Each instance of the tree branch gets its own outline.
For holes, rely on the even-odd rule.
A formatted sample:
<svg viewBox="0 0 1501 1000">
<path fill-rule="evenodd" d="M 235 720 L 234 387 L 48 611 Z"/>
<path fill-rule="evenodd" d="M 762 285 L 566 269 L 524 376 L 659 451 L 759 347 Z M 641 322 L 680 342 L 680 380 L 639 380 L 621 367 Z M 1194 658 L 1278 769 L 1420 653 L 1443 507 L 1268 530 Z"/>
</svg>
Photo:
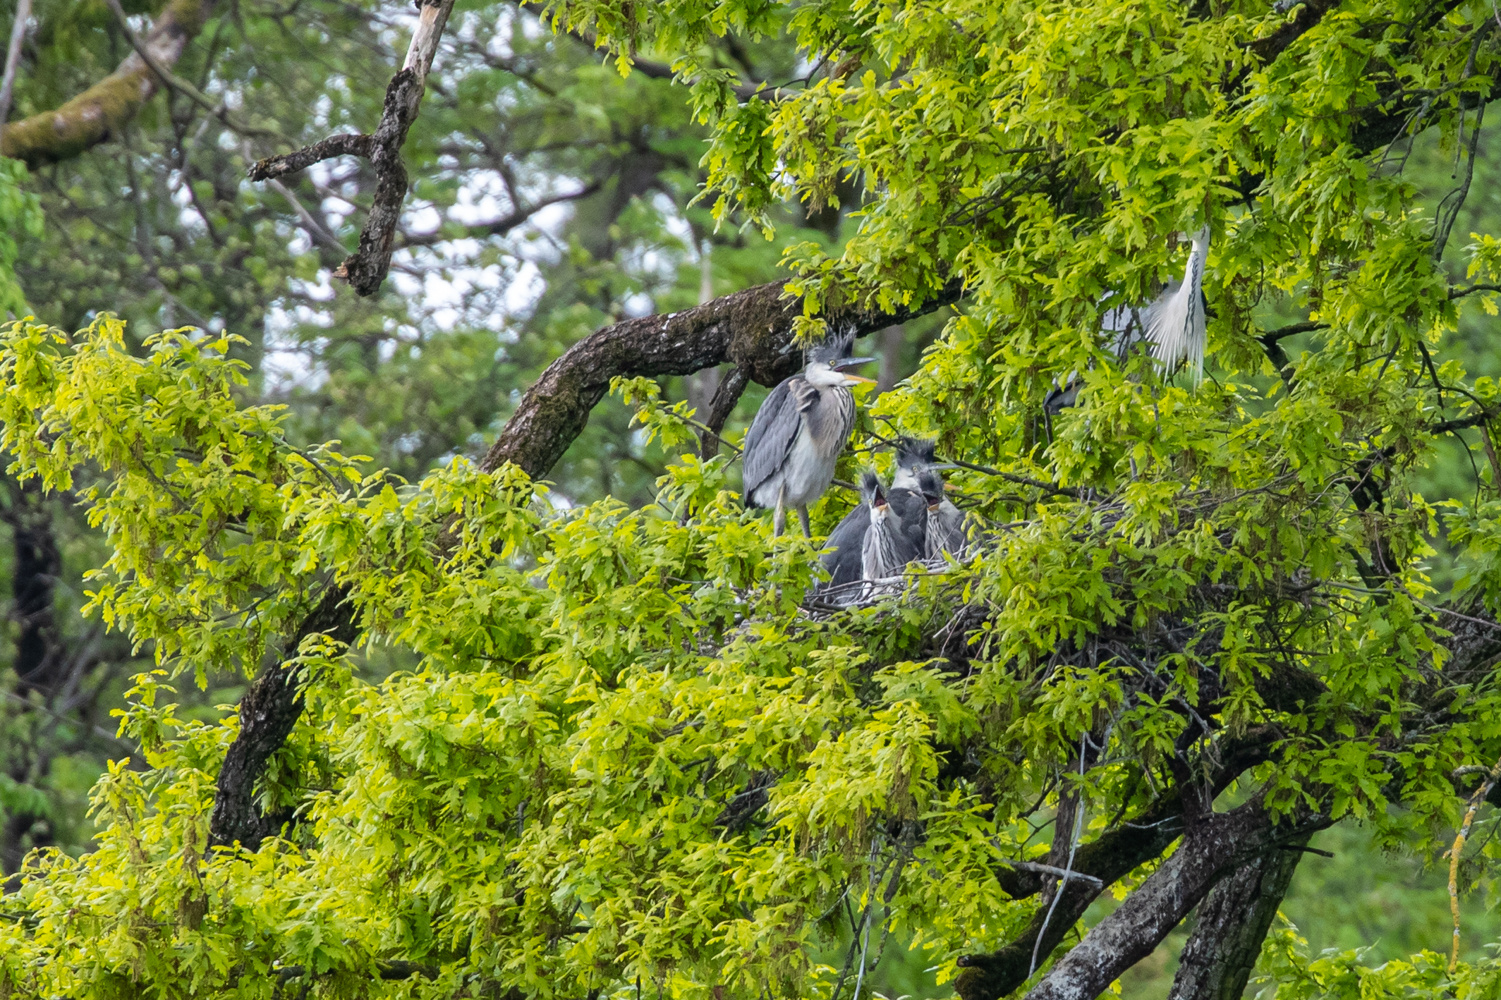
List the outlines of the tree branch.
<svg viewBox="0 0 1501 1000">
<path fill-rule="evenodd" d="M 1031 975 L 1033 954 L 1044 960 L 1060 945 L 1100 892 L 1144 863 L 1161 855 L 1184 831 L 1182 796 L 1177 791 L 1160 799 L 1144 813 L 1078 847 L 1072 868 L 1077 875 L 1089 877 L 1071 879 L 1057 887 L 1057 905 L 1039 908 L 1026 928 L 1012 941 L 995 952 L 963 956 L 958 963 L 964 970 L 955 980 L 955 989 L 962 1000 L 997 1000 L 1021 986 Z M 1209 791 L 1216 795 L 1240 774 L 1267 759 L 1270 747 L 1279 734 L 1271 727 L 1261 727 L 1217 749 L 1219 759 Z M 1011 898 L 1021 898 L 1041 892 L 1045 884 L 1043 877 L 1028 871 L 1007 870 L 999 880 Z"/>
<path fill-rule="evenodd" d="M 455 0 L 422 0 L 418 22 L 403 67 L 393 78 L 388 88 L 381 120 L 372 136 L 370 158 L 376 173 L 376 189 L 356 253 L 345 260 L 334 276 L 346 278 L 358 295 L 371 296 L 378 291 L 389 270 L 394 246 L 394 236 L 403 206 L 408 182 L 400 151 L 412 123 L 416 119 L 424 89 L 441 35 Z"/>
<path fill-rule="evenodd" d="M 298 687 L 301 675 L 284 663 L 273 664 L 259 675 L 242 698 L 239 708 L 240 730 L 228 750 L 218 777 L 214 807 L 210 821 L 209 846 L 228 847 L 238 843 L 253 851 L 266 836 L 274 835 L 287 817 L 262 815 L 255 803 L 255 787 L 271 756 L 282 746 L 303 710 L 304 702 Z M 304 637 L 321 633 L 345 643 L 352 643 L 357 635 L 347 587 L 330 585 L 317 607 L 306 617 L 283 651 L 287 657 L 295 655 Z"/>
<path fill-rule="evenodd" d="M 546 474 L 586 425 L 591 409 L 603 398 L 613 377 L 688 375 L 725 362 L 733 363 L 751 380 L 770 387 L 802 366 L 790 333 L 802 304 L 784 296 L 784 282 L 772 282 L 729 295 L 682 312 L 627 320 L 602 329 L 576 343 L 546 370 L 521 401 L 486 457 L 483 466 L 491 471 L 510 461 L 536 479 Z M 852 328 L 861 336 L 950 304 L 962 297 L 962 283 L 953 280 L 920 305 L 891 312 L 849 310 L 830 316 L 830 323 Z"/>
<path fill-rule="evenodd" d="M 347 257 L 333 274 L 348 281 L 358 295 L 367 296 L 377 293 L 390 269 L 396 231 L 403 207 L 409 179 L 400 155 L 408 132 L 418 114 L 426 80 L 455 0 L 419 0 L 419 18 L 402 69 L 393 76 L 387 89 L 380 123 L 371 135 L 338 134 L 290 154 L 268 158 L 255 163 L 248 173 L 252 180 L 270 180 L 338 155 L 361 155 L 369 158 L 377 174 L 375 191 L 356 254 Z"/>
<path fill-rule="evenodd" d="M 598 181 L 591 181 L 578 190 L 551 195 L 518 207 L 504 216 L 488 222 L 467 225 L 457 234 L 446 233 L 442 228 L 432 233 L 416 235 L 403 234 L 401 246 L 428 246 L 454 239 L 472 238 L 477 239 L 504 235 L 527 221 L 539 211 L 552 205 L 583 199 L 599 191 L 603 185 Z"/>
<path fill-rule="evenodd" d="M 371 136 L 363 134 L 336 134 L 321 141 L 288 154 L 267 157 L 253 164 L 246 173 L 251 181 L 263 181 L 277 179 L 304 169 L 316 163 L 342 155 L 352 155 L 370 158 L 373 141 Z"/>
<path fill-rule="evenodd" d="M 700 456 L 706 461 L 718 454 L 720 442 L 720 433 L 747 385 L 749 381 L 742 368 L 736 366 L 729 370 L 719 384 L 710 403 L 706 426 L 700 437 Z"/>
<path fill-rule="evenodd" d="M 0 155 L 23 160 L 30 168 L 68 159 L 112 138 L 157 93 L 162 81 L 137 51 L 133 50 L 112 74 L 54 110 L 41 113 L 4 127 L 0 134 Z M 199 33 L 213 10 L 214 0 L 169 0 L 141 44 L 161 68 L 169 69 L 176 64 L 189 42 Z"/>
<path fill-rule="evenodd" d="M 799 368 L 802 360 L 791 339 L 792 320 L 801 310 L 797 301 L 784 298 L 781 281 L 720 298 L 685 312 L 629 320 L 603 328 L 578 343 L 550 366 L 526 395 L 480 467 L 489 472 L 511 461 L 535 478 L 543 477 L 582 429 L 613 376 L 688 374 L 729 361 L 763 384 L 772 384 Z M 270 758 L 290 734 L 303 709 L 296 672 L 281 663 L 271 665 L 258 676 L 240 703 L 240 731 L 229 749 L 219 775 L 210 832 L 212 845 L 240 844 L 252 850 L 280 827 L 283 818 L 262 816 L 255 806 L 254 787 Z M 303 637 L 321 632 L 348 643 L 358 637 L 346 588 L 332 587 L 285 647 L 286 657 L 294 655 Z M 893 314 L 853 311 L 838 314 L 834 320 L 866 334 L 958 300 L 963 286 L 956 280 L 921 305 Z"/>
<path fill-rule="evenodd" d="M 1226 813 L 1212 813 L 1186 830 L 1181 847 L 1058 962 L 1027 996 L 1027 1000 L 1094 1000 L 1127 969 L 1149 954 L 1230 869 L 1276 845 L 1288 843 L 1330 823 L 1326 815 L 1315 814 L 1294 825 L 1275 826 L 1258 799 Z"/>
<path fill-rule="evenodd" d="M 1264 63 L 1269 63 L 1320 22 L 1324 15 L 1338 6 L 1340 0 L 1308 0 L 1295 6 L 1295 12 L 1291 18 L 1270 34 L 1251 43 L 1248 49 Z"/>
<path fill-rule="evenodd" d="M 1260 952 L 1261 945 L 1291 882 L 1308 840 L 1306 836 L 1260 854 L 1217 884 L 1202 903 L 1192 933 L 1181 954 L 1179 967 L 1167 1000 L 1240 1000 Z"/>
</svg>

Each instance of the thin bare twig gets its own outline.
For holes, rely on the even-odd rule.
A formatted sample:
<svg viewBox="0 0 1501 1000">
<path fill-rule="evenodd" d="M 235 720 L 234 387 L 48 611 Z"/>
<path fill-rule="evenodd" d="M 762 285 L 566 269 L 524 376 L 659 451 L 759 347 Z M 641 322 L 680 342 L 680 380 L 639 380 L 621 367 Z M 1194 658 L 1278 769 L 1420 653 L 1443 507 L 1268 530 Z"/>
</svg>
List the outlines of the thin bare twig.
<svg viewBox="0 0 1501 1000">
<path fill-rule="evenodd" d="M 30 17 L 31 0 L 18 0 L 8 45 L 3 75 L 0 79 L 0 128 L 2 130 L 11 106 L 14 83 L 19 67 L 22 44 L 24 40 L 26 25 Z"/>
<path fill-rule="evenodd" d="M 1451 954 L 1448 970 L 1451 974 L 1457 970 L 1461 932 L 1461 918 L 1458 894 L 1458 874 L 1462 850 L 1471 830 L 1473 822 L 1480 805 L 1501 778 L 1501 758 L 1487 773 L 1486 778 L 1470 797 L 1462 825 L 1450 850 L 1450 862 L 1448 886 L 1453 927 Z"/>
</svg>

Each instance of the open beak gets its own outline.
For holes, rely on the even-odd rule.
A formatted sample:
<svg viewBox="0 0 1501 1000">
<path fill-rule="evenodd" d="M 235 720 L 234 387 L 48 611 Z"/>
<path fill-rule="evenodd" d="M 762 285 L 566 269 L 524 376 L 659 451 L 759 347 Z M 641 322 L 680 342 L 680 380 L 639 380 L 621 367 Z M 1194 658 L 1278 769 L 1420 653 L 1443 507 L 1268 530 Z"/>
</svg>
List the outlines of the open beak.
<svg viewBox="0 0 1501 1000">
<path fill-rule="evenodd" d="M 875 384 L 875 380 L 851 374 L 845 370 L 851 368 L 870 363 L 877 359 L 871 357 L 853 357 L 844 358 L 832 363 L 831 367 L 840 372 L 844 377 L 846 384 Z"/>
</svg>

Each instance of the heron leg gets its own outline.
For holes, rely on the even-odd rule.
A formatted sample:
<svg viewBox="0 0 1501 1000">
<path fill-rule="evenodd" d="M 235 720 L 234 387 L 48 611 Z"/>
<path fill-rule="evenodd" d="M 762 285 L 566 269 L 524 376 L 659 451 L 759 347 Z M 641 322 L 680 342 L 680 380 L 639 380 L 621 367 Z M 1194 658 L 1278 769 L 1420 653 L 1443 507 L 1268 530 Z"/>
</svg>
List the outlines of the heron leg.
<svg viewBox="0 0 1501 1000">
<path fill-rule="evenodd" d="M 811 538 L 810 524 L 808 511 L 806 505 L 799 505 L 797 509 L 802 528 L 806 538 Z"/>
<path fill-rule="evenodd" d="M 785 525 L 786 512 L 785 503 L 785 485 L 781 485 L 778 490 L 777 501 L 774 514 L 774 537 L 779 537 L 783 532 Z"/>
</svg>

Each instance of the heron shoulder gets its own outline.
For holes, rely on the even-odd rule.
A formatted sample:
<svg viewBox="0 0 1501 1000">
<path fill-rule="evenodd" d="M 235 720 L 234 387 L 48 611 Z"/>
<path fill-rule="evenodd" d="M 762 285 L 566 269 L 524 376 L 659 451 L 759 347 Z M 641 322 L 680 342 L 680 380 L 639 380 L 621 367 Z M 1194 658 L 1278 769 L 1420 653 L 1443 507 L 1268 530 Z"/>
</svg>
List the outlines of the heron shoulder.
<svg viewBox="0 0 1501 1000">
<path fill-rule="evenodd" d="M 745 440 L 742 463 L 744 495 L 748 503 L 752 502 L 754 492 L 781 468 L 791 448 L 801 423 L 798 406 L 798 384 L 802 382 L 800 376 L 792 376 L 778 384 L 768 395 L 753 419 Z"/>
</svg>

